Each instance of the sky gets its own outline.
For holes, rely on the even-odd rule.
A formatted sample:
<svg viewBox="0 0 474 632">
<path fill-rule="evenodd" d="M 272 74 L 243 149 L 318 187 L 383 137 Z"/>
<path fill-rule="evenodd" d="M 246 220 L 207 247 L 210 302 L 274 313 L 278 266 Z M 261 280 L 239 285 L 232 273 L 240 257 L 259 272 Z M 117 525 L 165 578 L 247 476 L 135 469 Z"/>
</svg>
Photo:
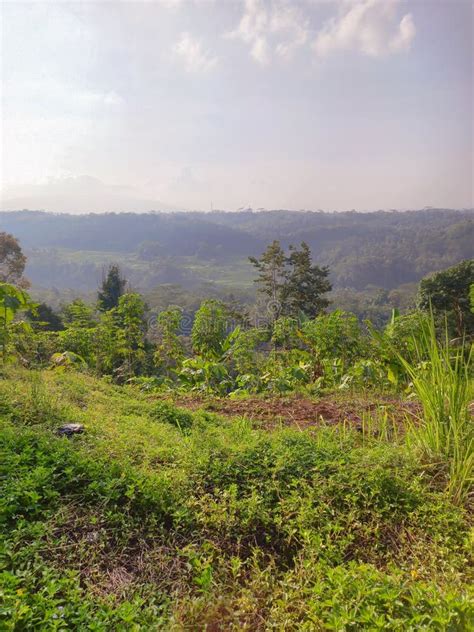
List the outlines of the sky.
<svg viewBox="0 0 474 632">
<path fill-rule="evenodd" d="M 5 210 L 26 208 L 76 212 L 266 208 L 342 210 L 411 209 L 426 207 L 473 208 L 473 2 L 465 0 L 195 0 L 70 2 L 23 2 L 15 0 L 1 3 L 1 98 L 0 207 Z"/>
</svg>

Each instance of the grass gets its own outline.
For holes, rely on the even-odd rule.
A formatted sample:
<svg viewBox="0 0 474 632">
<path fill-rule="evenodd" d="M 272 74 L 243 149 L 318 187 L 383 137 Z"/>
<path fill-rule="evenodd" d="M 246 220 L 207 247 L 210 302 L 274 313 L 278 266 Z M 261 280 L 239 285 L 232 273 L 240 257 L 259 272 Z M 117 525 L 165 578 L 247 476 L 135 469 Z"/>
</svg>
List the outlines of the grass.
<svg viewBox="0 0 474 632">
<path fill-rule="evenodd" d="M 473 346 L 468 349 L 463 345 L 453 348 L 447 337 L 441 344 L 437 340 L 433 316 L 423 328 L 420 338 L 414 340 L 417 358 L 416 362 L 411 362 L 399 355 L 399 357 L 412 381 L 413 389 L 422 405 L 422 414 L 418 423 L 411 428 L 411 438 L 421 449 L 427 459 L 449 470 L 448 491 L 456 502 L 465 502 L 472 492 L 474 468 L 474 427 L 468 407 L 474 396 L 473 385 L 470 375 L 473 355 Z"/>
<path fill-rule="evenodd" d="M 0 630 L 404 630 L 470 630 L 474 613 L 469 564 L 471 524 L 468 509 L 449 494 L 415 453 L 389 431 L 374 432 L 374 424 L 367 418 L 364 433 L 342 428 L 260 430 L 244 419 L 227 420 L 208 412 L 188 412 L 155 400 L 152 396 L 73 372 L 48 371 L 35 373 L 10 369 L 0 378 Z M 69 440 L 56 435 L 55 430 L 62 422 L 83 422 L 86 432 Z"/>
</svg>

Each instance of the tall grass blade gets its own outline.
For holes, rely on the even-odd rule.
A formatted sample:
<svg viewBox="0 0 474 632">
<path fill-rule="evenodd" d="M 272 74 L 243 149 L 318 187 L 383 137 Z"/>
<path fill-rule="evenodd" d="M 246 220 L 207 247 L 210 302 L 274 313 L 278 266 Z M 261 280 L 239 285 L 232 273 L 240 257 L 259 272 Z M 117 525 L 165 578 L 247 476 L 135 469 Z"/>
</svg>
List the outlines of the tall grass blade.
<svg viewBox="0 0 474 632">
<path fill-rule="evenodd" d="M 416 360 L 409 360 L 398 353 L 399 358 L 411 380 L 413 388 L 420 402 L 423 413 L 422 418 L 411 429 L 411 435 L 415 442 L 430 459 L 444 464 L 448 471 L 448 490 L 453 499 L 458 503 L 466 501 L 472 493 L 473 485 L 474 453 L 474 423 L 469 411 L 469 406 L 473 393 L 470 371 L 472 360 L 472 345 L 468 352 L 464 343 L 456 347 L 451 346 L 447 334 L 440 343 L 437 338 L 433 316 L 422 326 L 422 334 L 415 340 Z"/>
</svg>

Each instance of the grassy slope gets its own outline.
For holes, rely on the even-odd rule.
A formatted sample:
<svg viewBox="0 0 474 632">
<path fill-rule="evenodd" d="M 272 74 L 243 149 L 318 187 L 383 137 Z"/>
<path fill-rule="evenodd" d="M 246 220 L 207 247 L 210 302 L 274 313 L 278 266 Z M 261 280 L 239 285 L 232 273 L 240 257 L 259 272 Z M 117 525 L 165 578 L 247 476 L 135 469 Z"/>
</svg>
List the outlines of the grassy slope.
<svg viewBox="0 0 474 632">
<path fill-rule="evenodd" d="M 390 445 L 355 432 L 278 430 L 270 433 L 256 429 L 244 420 L 224 420 L 209 413 L 189 413 L 103 381 L 75 373 L 15 371 L 0 378 L 1 511 L 0 630 L 203 630 L 331 630 L 360 629 L 421 630 L 469 630 L 473 612 L 468 586 L 469 523 L 467 511 L 452 506 L 439 488 L 439 481 L 400 445 Z M 84 423 L 87 433 L 69 440 L 56 437 L 53 429 L 68 420 Z"/>
</svg>

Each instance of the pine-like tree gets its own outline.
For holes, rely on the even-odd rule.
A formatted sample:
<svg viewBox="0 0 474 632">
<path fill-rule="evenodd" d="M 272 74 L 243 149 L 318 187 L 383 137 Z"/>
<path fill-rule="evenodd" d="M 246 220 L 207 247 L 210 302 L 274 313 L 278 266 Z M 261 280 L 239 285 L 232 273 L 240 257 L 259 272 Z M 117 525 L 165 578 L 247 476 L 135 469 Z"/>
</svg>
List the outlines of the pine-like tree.
<svg viewBox="0 0 474 632">
<path fill-rule="evenodd" d="M 329 305 L 329 301 L 324 295 L 333 288 L 328 278 L 329 274 L 328 267 L 313 266 L 310 247 L 303 241 L 299 250 L 295 246 L 290 246 L 290 253 L 286 260 L 287 266 L 285 283 L 282 289 L 282 304 L 284 308 L 284 313 L 294 316 L 304 315 L 309 318 L 313 318 L 320 314 Z"/>
<path fill-rule="evenodd" d="M 255 281 L 259 286 L 259 291 L 268 297 L 269 303 L 269 310 L 276 319 L 281 312 L 283 296 L 283 292 L 286 281 L 286 274 L 285 270 L 286 258 L 283 250 L 279 241 L 275 240 L 258 259 L 254 257 L 249 257 L 250 262 L 255 266 L 259 273 L 258 277 Z"/>
<path fill-rule="evenodd" d="M 98 309 L 103 312 L 108 311 L 118 306 L 120 297 L 125 293 L 127 283 L 126 279 L 122 276 L 118 265 L 112 264 L 108 269 L 107 274 L 103 278 L 101 287 L 98 292 Z"/>
</svg>

